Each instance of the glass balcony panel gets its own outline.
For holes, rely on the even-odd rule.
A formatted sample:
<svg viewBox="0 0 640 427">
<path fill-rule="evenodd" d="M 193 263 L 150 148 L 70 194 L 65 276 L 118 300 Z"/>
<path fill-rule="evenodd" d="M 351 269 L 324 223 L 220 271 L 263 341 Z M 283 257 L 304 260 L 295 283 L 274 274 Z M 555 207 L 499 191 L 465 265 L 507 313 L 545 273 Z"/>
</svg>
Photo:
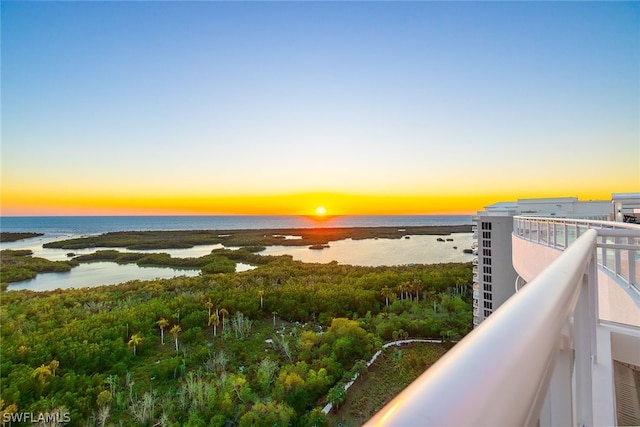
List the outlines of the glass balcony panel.
<svg viewBox="0 0 640 427">
<path fill-rule="evenodd" d="M 565 248 L 565 225 L 563 224 L 556 224 L 554 225 L 555 233 L 555 247 Z"/>
<path fill-rule="evenodd" d="M 597 265 L 604 265 L 604 258 L 606 255 L 606 249 L 604 248 L 598 248 L 596 251 L 596 261 Z"/>
<path fill-rule="evenodd" d="M 609 270 L 615 273 L 616 271 L 615 259 L 616 255 L 616 251 L 612 249 L 607 249 L 604 251 L 603 258 L 604 266 Z M 609 237 L 605 237 L 604 241 L 606 245 L 607 244 L 614 244 L 616 239 Z"/>
<path fill-rule="evenodd" d="M 545 244 L 549 243 L 548 242 L 548 235 L 547 224 L 543 224 L 540 231 L 539 242 Z"/>
</svg>

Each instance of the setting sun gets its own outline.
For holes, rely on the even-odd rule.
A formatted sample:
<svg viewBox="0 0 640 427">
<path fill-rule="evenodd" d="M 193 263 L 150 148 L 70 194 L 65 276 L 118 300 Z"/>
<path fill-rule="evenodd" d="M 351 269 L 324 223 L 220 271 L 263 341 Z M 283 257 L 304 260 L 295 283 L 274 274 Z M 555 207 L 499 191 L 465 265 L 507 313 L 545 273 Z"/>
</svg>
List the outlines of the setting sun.
<svg viewBox="0 0 640 427">
<path fill-rule="evenodd" d="M 326 213 L 326 208 L 323 206 L 318 206 L 315 210 L 315 214 L 319 216 L 324 216 Z"/>
</svg>

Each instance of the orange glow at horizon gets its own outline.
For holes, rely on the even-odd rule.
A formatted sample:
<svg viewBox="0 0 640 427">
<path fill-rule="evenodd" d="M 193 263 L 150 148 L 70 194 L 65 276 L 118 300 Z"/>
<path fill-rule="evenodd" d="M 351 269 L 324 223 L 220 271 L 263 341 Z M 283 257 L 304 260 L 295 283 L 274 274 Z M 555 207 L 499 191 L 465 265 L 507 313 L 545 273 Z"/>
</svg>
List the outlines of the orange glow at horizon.
<svg viewBox="0 0 640 427">
<path fill-rule="evenodd" d="M 322 192 L 270 195 L 263 194 L 230 196 L 180 195 L 152 195 L 140 196 L 117 194 L 50 192 L 43 194 L 27 192 L 14 193 L 3 191 L 1 203 L 1 216 L 90 215 L 299 215 L 320 217 L 324 216 L 351 215 L 473 214 L 491 204 L 502 201 L 514 201 L 520 198 L 553 197 L 578 197 L 582 200 L 609 200 L 612 193 L 594 194 L 578 194 L 531 192 L 523 191 L 511 194 L 435 194 L 427 195 L 353 194 Z"/>
</svg>

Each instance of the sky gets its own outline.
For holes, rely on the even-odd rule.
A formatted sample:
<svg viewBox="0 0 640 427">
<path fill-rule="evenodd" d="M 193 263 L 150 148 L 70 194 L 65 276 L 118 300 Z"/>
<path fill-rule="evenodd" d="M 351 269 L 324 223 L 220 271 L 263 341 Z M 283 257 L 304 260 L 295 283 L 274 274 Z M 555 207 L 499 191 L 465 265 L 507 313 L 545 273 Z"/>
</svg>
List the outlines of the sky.
<svg viewBox="0 0 640 427">
<path fill-rule="evenodd" d="M 640 191 L 640 2 L 368 2 L 364 1 L 218 2 L 1 2 L 1 215 L 262 214 L 310 214 L 323 205 L 328 214 L 467 214 L 496 202 L 538 197 L 573 197 L 609 200 L 612 193 Z"/>
</svg>

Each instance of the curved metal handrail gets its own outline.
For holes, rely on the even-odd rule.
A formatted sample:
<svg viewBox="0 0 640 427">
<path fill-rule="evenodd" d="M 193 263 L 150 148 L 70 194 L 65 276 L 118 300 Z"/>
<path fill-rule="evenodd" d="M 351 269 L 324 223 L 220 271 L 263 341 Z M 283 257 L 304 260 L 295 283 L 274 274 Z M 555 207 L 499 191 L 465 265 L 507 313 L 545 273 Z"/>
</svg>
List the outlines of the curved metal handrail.
<svg viewBox="0 0 640 427">
<path fill-rule="evenodd" d="M 552 223 L 571 223 L 583 225 L 592 228 L 595 226 L 598 228 L 626 229 L 633 230 L 638 230 L 640 227 L 638 224 L 618 222 L 601 220 L 578 219 L 558 217 L 553 218 L 547 217 L 525 216 L 520 215 L 514 216 L 514 220 L 527 220 Z"/>
</svg>

